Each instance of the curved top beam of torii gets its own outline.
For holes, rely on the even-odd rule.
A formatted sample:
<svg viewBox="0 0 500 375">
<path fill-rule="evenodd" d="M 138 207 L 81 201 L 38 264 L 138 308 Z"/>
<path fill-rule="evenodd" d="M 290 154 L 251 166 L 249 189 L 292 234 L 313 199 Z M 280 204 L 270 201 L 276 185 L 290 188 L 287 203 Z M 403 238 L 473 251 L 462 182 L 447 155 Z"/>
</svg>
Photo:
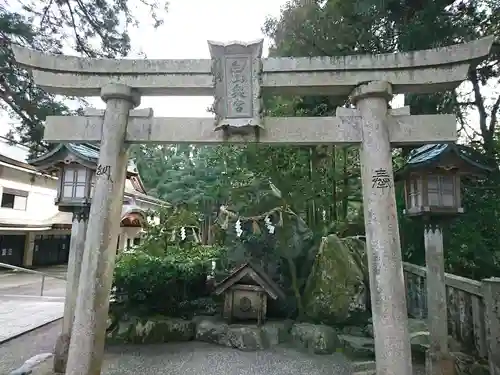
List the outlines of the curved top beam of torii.
<svg viewBox="0 0 500 375">
<path fill-rule="evenodd" d="M 466 78 L 469 67 L 487 57 L 494 40 L 492 36 L 466 43 L 433 49 L 401 53 L 370 55 L 355 55 L 336 57 L 305 57 L 265 58 L 260 65 L 260 86 L 263 90 L 277 93 L 327 95 L 347 95 L 360 83 L 371 81 L 386 81 L 392 84 L 394 94 L 410 92 L 417 93 L 426 93 L 455 88 Z M 112 82 L 121 83 L 137 89 L 144 96 L 214 96 L 213 60 L 205 59 L 146 60 L 142 59 L 91 59 L 61 55 L 50 55 L 13 45 L 12 49 L 19 64 L 33 71 L 35 82 L 48 91 L 56 94 L 80 96 L 98 96 L 102 87 Z M 226 44 L 209 42 L 212 54 L 215 48 L 233 48 L 236 56 L 238 49 L 248 49 L 252 44 L 233 42 Z M 253 43 L 258 58 L 260 58 L 262 40 Z"/>
</svg>

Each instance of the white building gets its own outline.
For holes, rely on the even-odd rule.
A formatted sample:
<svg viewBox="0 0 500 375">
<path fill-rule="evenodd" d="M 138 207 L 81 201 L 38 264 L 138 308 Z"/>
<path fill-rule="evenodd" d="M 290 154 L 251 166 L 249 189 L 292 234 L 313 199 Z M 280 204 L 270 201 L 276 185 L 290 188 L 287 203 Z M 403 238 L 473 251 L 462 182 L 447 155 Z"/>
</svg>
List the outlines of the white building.
<svg viewBox="0 0 500 375">
<path fill-rule="evenodd" d="M 6 141 L 0 139 L 0 263 L 5 263 L 27 267 L 66 263 L 68 258 L 72 213 L 59 211 L 55 202 L 57 195 L 58 179 L 53 175 L 42 172 L 24 161 L 28 151 L 21 146 L 8 145 Z M 128 247 L 139 240 L 142 226 L 146 219 L 144 213 L 167 203 L 147 195 L 136 166 L 132 162 L 127 178 L 123 203 L 121 229 L 118 247 L 123 248 Z M 89 145 L 88 150 L 95 151 L 94 147 Z M 83 145 L 82 150 L 87 146 Z"/>
</svg>

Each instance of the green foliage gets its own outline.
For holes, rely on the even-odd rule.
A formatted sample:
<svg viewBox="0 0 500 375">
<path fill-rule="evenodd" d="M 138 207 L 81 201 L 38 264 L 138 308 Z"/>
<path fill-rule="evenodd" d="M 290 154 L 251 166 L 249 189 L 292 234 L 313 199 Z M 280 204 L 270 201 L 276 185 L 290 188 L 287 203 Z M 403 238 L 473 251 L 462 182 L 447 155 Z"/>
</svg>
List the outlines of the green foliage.
<svg viewBox="0 0 500 375">
<path fill-rule="evenodd" d="M 206 282 L 210 264 L 207 259 L 200 257 L 193 259 L 187 256 L 182 256 L 181 252 L 164 258 L 155 257 L 139 252 L 121 254 L 116 264 L 113 283 L 115 300 L 111 305 L 111 314 L 118 316 L 125 314 L 150 315 L 159 314 L 177 317 L 188 316 L 195 313 L 200 304 L 200 299 L 209 297 L 209 290 Z"/>
<path fill-rule="evenodd" d="M 199 235 L 197 215 L 183 207 L 161 207 L 156 211 L 147 213 L 150 220 L 142 237 L 142 241 L 136 248 L 137 251 L 143 252 L 153 256 L 161 257 L 175 253 L 177 248 L 190 249 L 197 248 L 201 248 Z"/>
<path fill-rule="evenodd" d="M 272 41 L 271 54 L 275 56 L 336 56 L 348 54 L 385 53 L 431 48 L 463 42 L 489 35 L 500 37 L 499 4 L 487 0 L 458 2 L 449 0 L 415 2 L 392 0 L 388 1 L 368 0 L 345 2 L 335 0 L 306 2 L 295 0 L 287 3 L 278 18 L 267 20 L 264 30 Z M 491 165 L 498 169 L 498 123 L 500 103 L 500 93 L 495 87 L 500 77 L 500 49 L 496 48 L 484 63 L 472 67 L 466 84 L 457 90 L 426 95 L 408 94 L 405 98 L 405 104 L 410 105 L 412 114 L 452 113 L 457 115 L 460 125 L 460 134 L 489 159 Z M 498 177 L 491 177 L 487 183 L 472 183 L 465 188 L 464 203 L 466 213 L 451 224 L 444 232 L 446 246 L 447 270 L 468 277 L 478 278 L 492 275 L 499 270 L 497 236 L 500 226 L 498 215 Z M 305 113 L 322 116 L 333 113 L 334 107 L 347 102 L 348 98 L 301 97 L 297 98 L 277 98 L 268 101 L 269 112 L 284 115 Z M 405 259 L 418 264 L 423 264 L 425 257 L 423 243 L 423 224 L 418 221 L 412 221 L 400 215 L 401 237 Z M 362 230 L 362 215 L 359 209 L 355 219 L 342 222 L 345 215 L 336 218 L 334 227 L 329 229 L 336 232 L 349 229 L 354 227 L 359 234 Z M 329 190 L 325 200 L 338 201 L 340 176 L 334 178 L 333 189 Z M 398 191 L 398 212 L 402 212 L 404 206 L 403 195 Z M 470 112 L 476 112 L 478 123 L 466 123 Z M 349 163 L 346 176 L 352 175 L 355 170 Z M 359 182 L 350 188 L 359 193 Z M 278 186 L 286 185 L 285 181 L 279 181 Z M 404 148 L 402 157 L 410 150 Z M 307 222 L 312 224 L 309 216 Z"/>
<path fill-rule="evenodd" d="M 183 204 L 197 215 L 201 242 L 205 244 L 220 243 L 230 247 L 226 263 L 236 263 L 252 256 L 274 263 L 284 284 L 291 285 L 294 276 L 298 285 L 303 285 L 302 264 L 306 270 L 309 263 L 304 261 L 310 255 L 322 236 L 335 233 L 342 237 L 363 235 L 364 227 L 358 152 L 356 148 L 327 145 L 280 148 L 249 144 L 238 146 L 197 147 L 191 145 L 136 147 L 133 151 L 147 187 L 152 193 L 176 206 Z M 413 2 L 366 0 L 350 2 L 334 0 L 308 2 L 293 0 L 285 5 L 279 17 L 267 21 L 263 29 L 272 42 L 270 54 L 274 56 L 339 56 L 348 54 L 389 53 L 437 47 L 466 41 L 488 35 L 500 35 L 498 4 L 487 0 L 455 2 L 448 0 Z M 458 116 L 461 135 L 486 156 L 492 166 L 498 167 L 498 124 L 500 101 L 499 93 L 486 87 L 486 83 L 495 84 L 500 77 L 498 48 L 485 63 L 472 67 L 466 84 L 458 90 L 427 95 L 406 95 L 405 104 L 410 106 L 413 114 L 436 113 L 453 113 Z M 474 277 L 494 273 L 498 263 L 496 234 L 500 228 L 497 212 L 498 191 L 473 182 L 466 190 L 464 201 L 466 213 L 445 230 L 447 269 L 465 276 Z M 333 116 L 337 106 L 351 106 L 347 97 L 269 97 L 265 96 L 266 116 Z M 288 207 L 297 217 L 287 216 L 281 220 L 290 222 L 277 229 L 276 236 L 270 239 L 262 222 L 249 221 L 243 224 L 245 234 L 237 239 L 233 227 L 221 231 L 214 223 L 221 204 L 247 218 L 279 207 Z M 401 236 L 405 259 L 421 265 L 424 261 L 422 224 L 400 216 Z M 478 124 L 466 124 L 465 120 L 471 111 L 477 112 Z M 409 149 L 395 153 L 395 164 L 399 165 Z M 401 194 L 398 190 L 398 212 L 402 212 L 404 205 Z M 494 186 L 499 182 L 492 178 L 487 185 Z M 308 229 L 302 233 L 300 219 Z"/>
<path fill-rule="evenodd" d="M 181 206 L 175 208 L 169 207 L 164 207 L 148 215 L 158 218 L 156 222 L 151 220 L 140 244 L 131 251 L 121 253 L 118 257 L 114 277 L 114 284 L 116 300 L 111 305 L 112 314 L 116 316 L 126 313 L 133 313 L 141 315 L 161 314 L 171 316 L 189 316 L 201 311 L 205 313 L 213 310 L 215 305 L 210 295 L 211 291 L 207 284 L 207 276 L 212 273 L 212 262 L 225 256 L 225 249 L 220 246 L 207 246 L 201 244 L 197 232 L 197 220 L 196 215 Z M 186 236 L 180 235 L 183 230 Z"/>
</svg>

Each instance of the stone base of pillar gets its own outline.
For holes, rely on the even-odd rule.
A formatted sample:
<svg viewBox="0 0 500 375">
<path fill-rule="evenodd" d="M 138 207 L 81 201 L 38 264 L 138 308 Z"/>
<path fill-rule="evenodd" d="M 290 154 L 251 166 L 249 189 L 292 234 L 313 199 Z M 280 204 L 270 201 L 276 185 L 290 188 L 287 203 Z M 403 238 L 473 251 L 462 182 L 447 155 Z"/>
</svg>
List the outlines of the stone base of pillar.
<svg viewBox="0 0 500 375">
<path fill-rule="evenodd" d="M 66 334 L 60 334 L 56 342 L 54 352 L 53 370 L 56 373 L 64 374 L 66 370 L 66 366 L 67 364 L 70 341 L 70 335 Z"/>
<path fill-rule="evenodd" d="M 454 358 L 448 354 L 443 354 L 439 355 L 431 354 L 430 351 L 427 351 L 426 358 L 426 375 L 457 375 Z"/>
</svg>

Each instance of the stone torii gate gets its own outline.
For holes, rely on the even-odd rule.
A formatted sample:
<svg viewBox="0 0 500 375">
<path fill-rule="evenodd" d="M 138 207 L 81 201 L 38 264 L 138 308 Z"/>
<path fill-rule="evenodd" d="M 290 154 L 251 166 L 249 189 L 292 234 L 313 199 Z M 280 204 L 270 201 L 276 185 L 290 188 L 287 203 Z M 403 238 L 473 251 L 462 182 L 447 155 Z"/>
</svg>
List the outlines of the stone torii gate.
<svg viewBox="0 0 500 375">
<path fill-rule="evenodd" d="M 428 93 L 455 88 L 465 79 L 470 66 L 480 61 L 488 55 L 494 38 L 488 37 L 477 41 L 438 49 L 396 54 L 305 58 L 261 58 L 262 41 L 247 43 L 234 42 L 226 44 L 209 42 L 212 59 L 190 60 L 108 60 L 49 55 L 13 46 L 16 59 L 22 66 L 31 69 L 36 83 L 51 93 L 76 96 L 100 96 L 106 103 L 106 111 L 89 110 L 84 117 L 48 117 L 44 140 L 51 142 L 100 142 L 99 166 L 93 201 L 91 208 L 66 373 L 73 375 L 95 375 L 100 373 L 103 355 L 106 324 L 114 264 L 120 209 L 127 162 L 127 145 L 133 143 L 179 143 L 202 144 L 257 142 L 269 144 L 360 144 L 361 170 L 375 342 L 377 375 L 411 375 L 411 358 L 391 155 L 391 145 L 456 142 L 456 121 L 453 115 L 410 115 L 408 108 L 388 110 L 388 103 L 394 94 L 409 93 Z M 281 94 L 310 95 L 349 95 L 356 109 L 338 108 L 336 117 L 312 117 L 288 118 L 262 117 L 262 92 Z M 155 118 L 149 110 L 131 110 L 140 105 L 140 96 L 166 96 L 171 95 L 186 96 L 195 95 L 215 97 L 216 118 Z"/>
</svg>

